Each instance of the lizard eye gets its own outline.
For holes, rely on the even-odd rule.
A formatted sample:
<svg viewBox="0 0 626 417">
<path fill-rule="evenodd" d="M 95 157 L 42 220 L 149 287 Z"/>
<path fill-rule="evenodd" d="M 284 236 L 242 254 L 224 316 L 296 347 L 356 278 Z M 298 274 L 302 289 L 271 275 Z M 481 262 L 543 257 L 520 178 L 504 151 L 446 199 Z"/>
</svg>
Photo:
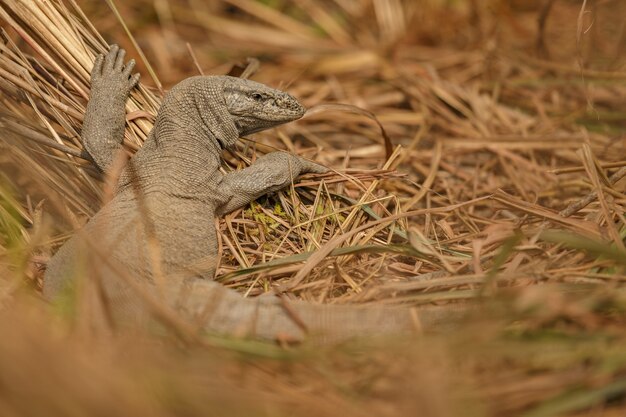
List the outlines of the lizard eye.
<svg viewBox="0 0 626 417">
<path fill-rule="evenodd" d="M 263 99 L 262 95 L 258 93 L 255 93 L 251 95 L 251 98 L 255 100 L 256 101 L 261 101 Z"/>
</svg>

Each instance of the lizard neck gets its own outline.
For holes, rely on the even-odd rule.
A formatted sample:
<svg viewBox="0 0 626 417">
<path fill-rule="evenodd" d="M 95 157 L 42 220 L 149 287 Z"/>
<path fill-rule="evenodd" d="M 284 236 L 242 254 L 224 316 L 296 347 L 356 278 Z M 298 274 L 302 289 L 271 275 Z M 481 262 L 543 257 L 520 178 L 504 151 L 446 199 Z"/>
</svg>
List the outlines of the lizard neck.
<svg viewBox="0 0 626 417">
<path fill-rule="evenodd" d="M 168 192 L 175 191 L 182 194 L 191 193 L 195 194 L 210 187 L 219 168 L 222 148 L 233 146 L 240 135 L 226 107 L 220 79 L 216 77 L 192 77 L 176 85 L 166 96 L 160 109 L 153 129 L 144 145 L 136 154 L 131 166 L 141 167 L 141 172 L 137 171 L 136 175 L 146 191 L 161 187 Z M 126 182 L 133 179 L 126 176 Z"/>
<path fill-rule="evenodd" d="M 169 150 L 169 145 L 173 145 L 174 150 L 177 154 L 184 150 L 177 149 L 178 144 L 189 141 L 196 148 L 208 148 L 214 153 L 219 154 L 222 148 L 232 147 L 240 136 L 232 116 L 228 111 L 224 94 L 223 77 L 212 77 L 198 76 L 186 79 L 175 86 L 165 97 L 157 118 L 153 131 L 157 145 L 165 151 Z"/>
</svg>

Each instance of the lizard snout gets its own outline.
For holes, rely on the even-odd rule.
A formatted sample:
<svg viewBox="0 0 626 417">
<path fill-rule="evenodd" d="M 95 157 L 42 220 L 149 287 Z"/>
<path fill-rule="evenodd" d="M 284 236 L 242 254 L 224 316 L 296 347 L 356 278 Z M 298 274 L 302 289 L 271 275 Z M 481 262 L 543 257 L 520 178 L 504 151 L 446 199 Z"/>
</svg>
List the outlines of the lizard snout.
<svg viewBox="0 0 626 417">
<path fill-rule="evenodd" d="M 292 113 L 298 117 L 302 117 L 306 112 L 306 108 L 294 97 L 288 94 L 285 94 L 284 97 L 281 97 L 279 102 L 277 103 L 279 107 L 284 108 Z"/>
</svg>

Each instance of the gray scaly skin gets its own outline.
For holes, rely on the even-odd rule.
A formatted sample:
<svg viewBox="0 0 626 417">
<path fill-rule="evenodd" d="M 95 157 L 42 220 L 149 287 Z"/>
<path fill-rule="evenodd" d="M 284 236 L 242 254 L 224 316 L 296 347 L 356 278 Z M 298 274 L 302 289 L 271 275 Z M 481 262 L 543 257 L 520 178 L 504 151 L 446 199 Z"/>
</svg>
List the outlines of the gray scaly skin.
<svg viewBox="0 0 626 417">
<path fill-rule="evenodd" d="M 224 175 L 219 170 L 221 149 L 232 147 L 239 137 L 300 118 L 306 110 L 292 96 L 251 81 L 226 76 L 191 77 L 176 85 L 165 97 L 152 130 L 144 145 L 128 163 L 121 175 L 115 196 L 87 224 L 83 230 L 62 246 L 48 264 L 43 291 L 46 298 L 54 300 L 80 275 L 98 276 L 114 323 L 127 322 L 146 324 L 150 319 L 149 309 L 131 286 L 120 277 L 120 271 L 145 286 L 151 295 L 163 300 L 186 318 L 211 333 L 272 339 L 278 336 L 301 341 L 307 336 L 319 335 L 327 341 L 374 334 L 407 332 L 415 327 L 409 309 L 353 306 L 325 306 L 290 300 L 288 309 L 277 297 L 245 298 L 213 281 L 218 250 L 213 218 L 242 207 L 264 194 L 286 187 L 300 174 L 326 172 L 324 167 L 288 153 L 276 152 L 260 157 L 251 167 Z M 108 54 L 97 58 L 92 71 L 92 88 L 82 131 L 84 145 L 98 167 L 106 172 L 112 164 L 123 140 L 125 117 L 125 102 L 138 80 L 138 75 L 130 76 L 135 62 L 124 65 L 124 51 L 113 45 Z M 437 326 L 450 318 L 447 311 L 435 309 L 419 310 L 419 322 L 426 327 Z M 94 259 L 89 253 L 94 244 L 110 260 L 89 271 L 85 264 Z"/>
</svg>

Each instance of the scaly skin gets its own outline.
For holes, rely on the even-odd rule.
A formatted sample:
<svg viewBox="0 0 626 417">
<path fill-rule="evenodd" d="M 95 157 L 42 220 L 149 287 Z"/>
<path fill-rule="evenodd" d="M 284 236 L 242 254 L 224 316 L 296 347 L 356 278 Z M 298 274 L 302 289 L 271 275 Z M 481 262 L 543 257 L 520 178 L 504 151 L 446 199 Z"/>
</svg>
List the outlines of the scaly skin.
<svg viewBox="0 0 626 417">
<path fill-rule="evenodd" d="M 296 341 L 314 335 L 327 340 L 337 340 L 376 333 L 404 333 L 414 328 L 414 321 L 408 309 L 372 307 L 315 305 L 303 302 L 289 302 L 289 309 L 276 297 L 245 298 L 213 281 L 218 250 L 213 218 L 242 207 L 262 195 L 285 187 L 300 174 L 325 172 L 326 168 L 288 153 L 276 152 L 263 156 L 248 168 L 224 175 L 219 172 L 221 149 L 233 146 L 239 137 L 300 118 L 305 110 L 291 95 L 251 81 L 223 76 L 189 78 L 178 84 L 165 96 L 153 129 L 145 143 L 122 172 L 115 197 L 99 211 L 81 231 L 64 244 L 49 262 L 44 282 L 44 297 L 54 300 L 79 276 L 98 278 L 114 323 L 126 322 L 146 324 L 151 320 L 150 309 L 124 277 L 132 279 L 144 286 L 150 295 L 162 299 L 207 332 L 270 339 L 280 336 Z M 137 84 L 138 75 L 130 76 L 135 62 L 124 65 L 124 51 L 113 45 L 108 54 L 97 58 L 92 71 L 92 88 L 82 132 L 84 145 L 101 171 L 109 170 L 123 139 L 125 116 L 124 105 L 132 88 Z M 439 326 L 458 314 L 434 308 L 419 310 L 421 327 Z M 102 263 L 92 254 L 94 246 L 109 259 Z M 88 264 L 98 264 L 91 271 Z"/>
</svg>

